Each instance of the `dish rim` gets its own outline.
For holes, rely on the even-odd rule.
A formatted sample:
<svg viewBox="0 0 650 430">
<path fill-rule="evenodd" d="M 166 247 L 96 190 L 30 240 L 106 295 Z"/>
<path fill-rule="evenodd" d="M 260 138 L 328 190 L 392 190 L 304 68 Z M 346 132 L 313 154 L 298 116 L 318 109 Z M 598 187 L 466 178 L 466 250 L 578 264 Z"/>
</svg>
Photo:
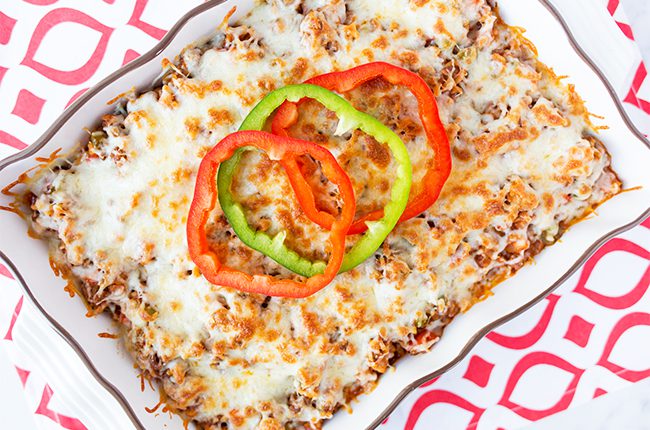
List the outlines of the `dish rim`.
<svg viewBox="0 0 650 430">
<path fill-rule="evenodd" d="M 570 277 L 608 240 L 638 225 L 650 215 L 650 205 L 638 218 L 605 234 L 588 247 L 585 251 L 565 273 L 540 294 L 515 310 L 483 327 L 472 336 L 458 354 L 445 365 L 430 373 L 421 377 L 404 387 L 384 410 L 367 426 L 366 430 L 375 429 L 388 417 L 407 395 L 423 384 L 443 374 L 463 360 L 482 338 L 496 328 L 525 312 L 549 295 Z M 90 88 L 68 107 L 61 114 L 35 142 L 17 153 L 0 160 L 0 171 L 15 163 L 31 156 L 47 144 L 61 127 L 67 121 L 92 98 L 106 86 L 130 72 L 152 61 L 174 40 L 181 29 L 193 18 L 204 12 L 224 3 L 229 0 L 207 0 L 206 2 L 190 10 L 179 19 L 156 45 L 141 56 L 115 71 Z M 69 332 L 53 317 L 44 308 L 36 298 L 14 263 L 0 249 L 0 260 L 8 267 L 30 302 L 45 318 L 49 324 L 77 354 L 96 381 L 116 399 L 135 427 L 139 430 L 146 430 L 127 399 L 118 388 L 109 381 L 96 369 L 85 350 Z M 605 75 L 579 44 L 568 24 L 556 7 L 548 0 L 537 0 L 543 5 L 562 27 L 572 47 L 578 55 L 592 70 L 604 85 L 629 131 L 635 136 L 650 150 L 650 142 L 634 124 L 625 110 L 612 85 Z"/>
</svg>

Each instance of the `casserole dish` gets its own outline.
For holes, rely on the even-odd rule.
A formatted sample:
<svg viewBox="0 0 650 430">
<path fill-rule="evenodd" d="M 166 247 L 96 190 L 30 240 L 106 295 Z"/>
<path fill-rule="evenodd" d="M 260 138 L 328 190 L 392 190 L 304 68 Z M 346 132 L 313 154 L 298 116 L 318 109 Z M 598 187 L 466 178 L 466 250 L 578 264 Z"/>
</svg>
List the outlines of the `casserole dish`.
<svg viewBox="0 0 650 430">
<path fill-rule="evenodd" d="M 437 368 L 452 356 L 455 348 L 456 353 L 460 352 L 466 344 L 480 328 L 504 316 L 512 310 L 530 302 L 550 284 L 570 267 L 572 262 L 595 240 L 617 227 L 624 225 L 635 218 L 631 214 L 637 215 L 643 212 L 643 203 L 647 201 L 647 196 L 642 189 L 633 193 L 622 194 L 611 202 L 617 201 L 620 206 L 614 206 L 610 203 L 604 206 L 599 210 L 600 216 L 586 223 L 588 227 L 581 224 L 570 232 L 571 236 L 567 236 L 563 243 L 568 245 L 558 246 L 562 251 L 557 250 L 543 254 L 535 268 L 524 271 L 521 275 L 509 283 L 517 282 L 521 279 L 522 284 L 527 286 L 525 290 L 521 288 L 501 293 L 507 290 L 507 283 L 496 290 L 497 294 L 501 298 L 496 305 L 493 299 L 477 307 L 484 310 L 478 313 L 472 311 L 461 319 L 465 323 L 455 324 L 448 332 L 456 334 L 448 334 L 444 337 L 453 337 L 452 341 L 440 344 L 438 348 L 440 354 L 429 354 L 430 358 L 425 361 L 420 358 L 404 360 L 405 363 L 412 362 L 409 366 L 420 371 L 429 367 L 433 369 Z M 584 94 L 594 94 L 594 102 L 588 97 L 589 108 L 598 113 L 607 115 L 609 124 L 612 128 L 609 133 L 603 133 L 603 138 L 614 155 L 615 165 L 615 170 L 619 171 L 622 179 L 627 186 L 633 186 L 644 185 L 643 171 L 634 166 L 643 166 L 647 161 L 647 152 L 643 151 L 643 144 L 636 147 L 630 145 L 630 141 L 635 141 L 630 133 L 625 134 L 621 122 L 617 123 L 615 113 L 612 109 L 614 105 L 609 100 L 610 106 L 601 99 L 602 105 L 598 101 L 597 93 L 598 88 L 594 87 L 578 89 Z M 72 144 L 82 136 L 81 131 L 82 126 L 91 122 L 89 118 L 93 118 L 102 112 L 91 112 L 87 109 L 75 111 L 73 108 L 71 115 L 56 133 L 49 142 L 40 148 L 37 153 L 24 155 L 41 156 L 49 154 L 54 149 L 62 146 L 64 150 L 68 149 L 64 143 Z M 123 76 L 106 86 L 99 88 L 95 94 L 91 93 L 89 97 L 102 101 L 102 95 L 108 96 L 124 90 L 134 84 L 140 88 L 147 88 L 145 72 L 146 67 L 133 71 L 134 75 L 128 81 L 129 85 L 124 85 L 128 74 Z M 372 404 L 379 404 L 385 396 L 387 400 L 399 391 L 399 385 L 395 385 L 394 375 L 400 373 L 400 380 L 411 379 L 418 374 L 402 370 L 407 364 L 399 364 L 397 373 L 386 376 L 375 393 L 381 392 L 381 396 L 372 394 L 380 399 Z M 20 240 L 11 240 L 7 247 L 7 251 L 10 259 L 17 263 L 18 269 L 27 262 L 26 257 L 28 255 L 35 260 L 38 247 L 31 249 L 29 245 L 18 245 Z M 10 180 L 31 166 L 28 159 L 9 165 L 4 172 Z M 92 324 L 85 323 L 77 324 L 73 322 L 75 313 L 80 315 L 84 312 L 78 310 L 74 312 L 70 310 L 56 320 L 62 321 L 65 316 L 73 319 L 66 323 L 73 329 L 79 330 L 81 326 L 89 327 L 94 335 L 102 329 L 93 330 Z M 361 423 L 356 420 L 360 417 L 364 419 L 368 418 L 367 409 L 362 406 L 369 402 L 362 402 L 354 416 L 353 421 L 346 424 L 360 427 Z M 576 79 L 583 84 L 589 82 L 589 76 L 583 75 L 579 69 L 573 70 L 570 65 L 561 71 L 571 74 Z M 199 34 L 195 34 L 183 40 L 180 46 L 175 46 L 168 54 L 176 52 L 190 40 L 196 39 Z M 46 265 L 43 279 L 34 278 L 31 283 L 26 277 L 25 281 L 29 284 L 38 282 L 39 285 L 46 285 L 42 282 L 48 278 L 44 275 L 49 272 Z M 6 224 L 8 231 L 19 231 L 23 234 L 24 229 L 14 228 L 8 220 Z M 49 289 L 41 294 L 54 294 L 56 290 L 51 283 L 47 283 Z M 544 53 L 540 45 L 542 60 L 554 65 L 559 63 L 544 57 Z M 625 153 L 618 154 L 620 145 L 625 142 Z M 43 302 L 54 303 L 54 299 L 47 298 L 39 301 Z M 568 52 L 568 45 L 566 50 L 556 48 L 553 52 Z M 209 21 L 215 22 L 219 15 L 213 15 Z M 347 420 L 346 415 L 341 415 L 336 420 Z M 83 337 L 83 333 L 72 333 L 79 338 Z M 42 268 L 38 267 L 30 271 L 40 272 Z M 36 274 L 25 274 L 23 269 L 24 276 L 29 277 Z M 194 19 L 200 19 L 204 15 L 197 15 Z M 241 12 L 247 5 L 240 5 Z M 179 34 L 172 44 L 181 38 Z M 197 24 L 193 29 L 199 28 L 201 24 Z M 16 244 L 16 248 L 12 249 L 11 244 Z M 56 311 L 66 306 L 62 304 Z M 529 25 L 524 24 L 532 29 L 533 23 Z M 539 42 L 533 35 L 533 41 Z M 98 354 L 97 363 L 101 361 Z M 79 108 L 81 102 L 74 107 Z M 534 278 L 536 282 L 528 282 Z M 625 207 L 625 213 L 620 209 Z M 29 250 L 29 255 L 23 252 Z M 637 152 L 632 151 L 636 148 Z"/>
</svg>

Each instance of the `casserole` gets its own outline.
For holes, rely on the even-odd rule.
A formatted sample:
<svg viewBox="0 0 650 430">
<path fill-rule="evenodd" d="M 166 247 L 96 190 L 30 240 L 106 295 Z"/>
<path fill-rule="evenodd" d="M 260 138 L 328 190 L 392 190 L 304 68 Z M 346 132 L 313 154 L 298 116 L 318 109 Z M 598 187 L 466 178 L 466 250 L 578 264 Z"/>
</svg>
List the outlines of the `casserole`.
<svg viewBox="0 0 650 430">
<path fill-rule="evenodd" d="M 632 183 L 628 182 L 626 178 L 623 179 L 627 182 L 626 183 L 633 185 L 635 185 L 635 184 L 633 181 Z M 616 161 L 616 154 L 614 158 L 615 158 Z"/>
</svg>

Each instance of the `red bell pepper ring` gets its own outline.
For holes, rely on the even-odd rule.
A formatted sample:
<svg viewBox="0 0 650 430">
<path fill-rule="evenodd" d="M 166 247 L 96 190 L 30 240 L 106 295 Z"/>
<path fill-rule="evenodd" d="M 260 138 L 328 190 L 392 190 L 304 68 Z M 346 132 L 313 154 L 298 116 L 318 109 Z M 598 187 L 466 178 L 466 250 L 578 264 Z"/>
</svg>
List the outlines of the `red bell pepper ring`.
<svg viewBox="0 0 650 430">
<path fill-rule="evenodd" d="M 408 204 L 398 222 L 403 222 L 417 216 L 435 203 L 451 171 L 451 159 L 449 142 L 443 125 L 440 119 L 435 98 L 430 88 L 420 76 L 403 68 L 385 62 L 372 62 L 344 71 L 328 73 L 311 78 L 306 83 L 317 85 L 339 93 L 345 93 L 377 77 L 382 77 L 391 84 L 405 86 L 417 99 L 419 114 L 429 144 L 435 155 L 426 172 L 419 187 L 415 185 L 411 188 L 416 191 L 410 195 Z M 334 218 L 331 214 L 320 210 L 316 207 L 313 191 L 301 172 L 298 163 L 295 159 L 285 165 L 285 169 L 289 172 L 299 202 L 306 216 L 314 222 L 327 229 L 333 224 Z M 288 136 L 287 129 L 298 121 L 298 108 L 296 103 L 285 102 L 277 111 L 272 124 L 273 133 L 283 136 Z M 348 232 L 349 235 L 363 233 L 367 228 L 366 222 L 376 220 L 382 217 L 384 209 L 378 209 L 355 220 Z"/>
<path fill-rule="evenodd" d="M 355 209 L 354 191 L 348 176 L 328 150 L 314 143 L 259 131 L 240 131 L 228 135 L 207 153 L 199 167 L 193 199 L 190 207 L 187 224 L 187 239 L 190 256 L 205 278 L 211 283 L 247 292 L 281 297 L 302 298 L 314 294 L 332 281 L 339 271 L 344 258 L 346 234 L 354 219 Z M 330 257 L 326 265 L 322 262 L 313 262 L 301 256 L 284 245 L 281 234 L 272 239 L 266 233 L 254 230 L 247 222 L 240 204 L 230 198 L 223 201 L 218 191 L 217 176 L 220 165 L 234 155 L 237 150 L 247 150 L 253 147 L 265 151 L 270 159 L 283 163 L 308 154 L 320 162 L 324 173 L 338 188 L 340 197 L 343 202 L 340 215 L 333 220 L 329 235 Z M 300 267 L 299 271 L 313 273 L 303 282 L 287 279 L 278 279 L 268 275 L 251 275 L 225 265 L 210 247 L 206 233 L 206 226 L 218 200 L 222 200 L 222 209 L 231 211 L 231 222 L 238 223 L 238 229 L 243 233 L 240 239 L 264 244 L 268 248 L 265 254 L 288 267 Z"/>
</svg>

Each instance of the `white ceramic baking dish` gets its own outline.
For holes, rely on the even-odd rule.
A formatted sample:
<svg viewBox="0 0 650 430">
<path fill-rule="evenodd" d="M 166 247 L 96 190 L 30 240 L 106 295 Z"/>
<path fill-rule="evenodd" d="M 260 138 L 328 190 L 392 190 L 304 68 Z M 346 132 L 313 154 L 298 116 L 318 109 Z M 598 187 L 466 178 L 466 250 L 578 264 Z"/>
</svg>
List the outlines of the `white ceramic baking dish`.
<svg viewBox="0 0 650 430">
<path fill-rule="evenodd" d="M 627 188 L 641 187 L 615 197 L 598 209 L 597 215 L 571 228 L 559 243 L 543 251 L 536 259 L 536 264 L 525 267 L 513 278 L 498 286 L 493 297 L 474 306 L 469 312 L 456 318 L 446 330 L 442 339 L 428 354 L 400 359 L 395 369 L 382 377 L 377 388 L 353 405 L 353 413 L 341 412 L 327 424 L 327 429 L 361 429 L 376 427 L 412 389 L 444 372 L 463 358 L 479 339 L 495 327 L 521 313 L 543 298 L 571 274 L 608 238 L 637 224 L 650 213 L 650 144 L 632 125 L 603 75 L 577 45 L 557 10 L 546 0 L 501 0 L 500 10 L 507 23 L 527 28 L 527 35 L 538 47 L 541 60 L 555 69 L 558 74 L 568 75 L 586 101 L 590 111 L 604 116 L 609 129 L 603 131 L 601 137 L 612 155 L 614 168 Z M 115 344 L 97 336 L 100 332 L 111 331 L 111 319 L 104 315 L 90 319 L 85 317 L 86 310 L 79 299 L 71 299 L 63 289 L 65 282 L 54 276 L 49 266 L 46 246 L 43 242 L 29 238 L 23 221 L 11 213 L 0 211 L 0 256 L 22 285 L 28 297 L 79 355 L 97 381 L 115 397 L 136 428 L 152 428 L 182 429 L 181 419 L 164 414 L 149 414 L 144 407 L 154 405 L 159 397 L 152 391 L 141 392 L 137 374 L 128 355 Z M 0 162 L 0 189 L 35 164 L 35 157 L 46 156 L 59 147 L 67 150 L 87 138 L 84 127 L 92 126 L 100 116 L 111 109 L 105 103 L 116 95 L 134 87 L 143 90 L 150 88 L 160 72 L 161 59 L 174 57 L 187 44 L 209 34 L 233 6 L 237 6 L 235 17 L 245 14 L 254 2 L 250 0 L 212 0 L 198 7 L 183 17 L 154 49 L 116 72 L 87 92 L 65 111 L 38 141 L 25 150 Z M 8 197 L 0 195 L 0 205 L 8 204 Z"/>
</svg>

